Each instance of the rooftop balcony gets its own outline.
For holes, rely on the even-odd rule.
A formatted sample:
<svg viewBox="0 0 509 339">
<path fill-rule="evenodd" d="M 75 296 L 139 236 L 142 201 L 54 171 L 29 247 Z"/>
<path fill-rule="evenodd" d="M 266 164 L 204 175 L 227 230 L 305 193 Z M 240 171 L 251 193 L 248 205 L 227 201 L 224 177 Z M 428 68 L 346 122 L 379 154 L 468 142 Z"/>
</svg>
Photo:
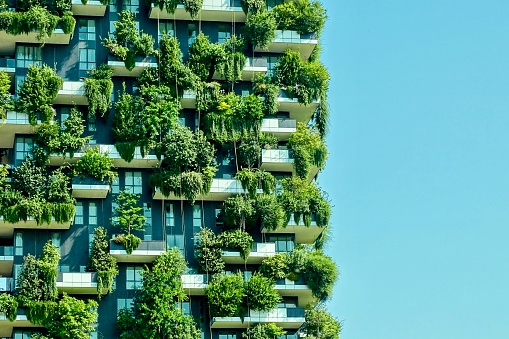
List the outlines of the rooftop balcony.
<svg viewBox="0 0 509 339">
<path fill-rule="evenodd" d="M 54 104 L 77 105 L 88 105 L 88 100 L 85 95 L 85 83 L 82 81 L 64 81 L 62 88 L 58 93 L 56 99 L 54 100 Z"/>
<path fill-rule="evenodd" d="M 39 32 L 32 32 L 28 34 L 23 34 L 13 35 L 9 34 L 5 31 L 0 31 L 0 55 L 14 55 L 16 43 L 29 43 L 41 45 L 41 41 L 37 39 Z M 65 34 L 62 29 L 55 29 L 50 37 L 45 40 L 45 44 L 69 45 L 71 34 Z"/>
<path fill-rule="evenodd" d="M 297 98 L 290 98 L 284 90 L 280 90 L 277 100 L 279 104 L 279 111 L 284 112 L 289 112 L 290 119 L 294 119 L 298 122 L 302 122 L 307 123 L 311 119 L 319 104 L 319 100 L 315 100 L 307 106 L 299 103 Z"/>
<path fill-rule="evenodd" d="M 208 281 L 207 275 L 203 274 L 184 274 L 182 276 L 183 288 L 188 295 L 195 296 L 204 296 Z"/>
<path fill-rule="evenodd" d="M 315 304 L 316 300 L 314 298 L 310 289 L 302 279 L 297 281 L 293 281 L 286 279 L 282 279 L 275 282 L 275 288 L 279 293 L 282 296 L 298 297 L 298 307 L 305 307 L 309 304 Z"/>
<path fill-rule="evenodd" d="M 243 81 L 252 81 L 259 75 L 265 75 L 268 70 L 267 58 L 255 58 L 247 57 L 245 65 L 242 72 L 241 79 Z M 218 80 L 224 80 L 224 78 L 216 71 L 213 76 L 213 79 Z"/>
<path fill-rule="evenodd" d="M 3 276 L 12 276 L 14 257 L 14 247 L 12 246 L 0 246 L 0 275 Z"/>
<path fill-rule="evenodd" d="M 14 58 L 6 57 L 1 57 L 0 60 L 0 71 L 3 71 L 7 73 L 13 77 L 15 73 L 16 67 L 16 61 Z"/>
<path fill-rule="evenodd" d="M 287 118 L 265 118 L 262 120 L 261 131 L 275 136 L 280 140 L 288 140 L 292 133 L 296 133 L 296 120 Z"/>
<path fill-rule="evenodd" d="M 155 57 L 149 57 L 135 62 L 134 68 L 130 72 L 125 66 L 125 61 L 120 61 L 112 56 L 108 56 L 108 65 L 112 68 L 113 72 L 113 76 L 134 77 L 139 77 L 145 68 L 152 67 L 158 67 Z"/>
<path fill-rule="evenodd" d="M 316 225 L 316 221 L 314 221 L 314 217 L 312 217 L 311 225 L 308 227 L 304 225 L 302 218 L 296 223 L 292 214 L 288 223 L 286 227 L 275 230 L 268 230 L 264 228 L 260 229 L 262 233 L 273 234 L 295 234 L 295 242 L 299 244 L 313 244 L 323 231 L 323 228 Z"/>
<path fill-rule="evenodd" d="M 291 150 L 272 149 L 267 150 L 262 150 L 261 160 L 261 164 L 260 168 L 266 171 L 275 172 L 290 172 L 295 175 L 294 163 L 294 159 Z M 313 165 L 310 169 L 308 179 L 311 180 L 316 176 L 319 170 L 317 166 Z"/>
<path fill-rule="evenodd" d="M 240 0 L 204 0 L 201 11 L 197 19 L 204 21 L 227 22 L 229 23 L 234 22 L 246 22 L 246 16 L 241 7 Z M 152 5 L 149 15 L 150 19 L 193 20 L 189 14 L 185 10 L 183 5 L 178 5 L 174 13 L 172 14 L 165 9 L 161 11 L 159 7 Z"/>
<path fill-rule="evenodd" d="M 15 321 L 11 322 L 4 313 L 0 313 L 0 338 L 12 338 L 12 333 L 14 328 L 21 328 L 25 329 L 30 328 L 40 328 L 44 327 L 40 325 L 35 325 L 28 321 L 27 317 L 23 309 L 18 309 L 18 313 Z"/>
<path fill-rule="evenodd" d="M 15 134 L 34 134 L 36 131 L 36 127 L 29 124 L 28 114 L 24 113 L 15 112 L 11 111 L 12 112 L 7 112 L 7 118 L 3 120 L 0 120 L 0 148 L 13 148 L 14 142 Z"/>
<path fill-rule="evenodd" d="M 276 243 L 255 243 L 251 252 L 246 260 L 242 258 L 239 251 L 233 250 L 223 250 L 222 255 L 223 261 L 227 264 L 245 264 L 243 263 L 252 264 L 261 264 L 263 259 L 272 256 L 276 254 Z"/>
<path fill-rule="evenodd" d="M 285 329 L 298 329 L 305 321 L 305 310 L 302 308 L 279 308 L 267 312 L 263 311 L 255 311 L 251 310 L 242 320 L 240 317 L 213 317 L 210 325 L 212 329 L 231 328 L 248 328 L 253 323 L 275 323 L 276 325 Z"/>
<path fill-rule="evenodd" d="M 93 295 L 97 294 L 97 273 L 93 272 L 75 272 L 71 273 L 67 272 L 62 272 L 58 274 L 57 281 L 57 286 L 59 293 L 76 294 Z M 102 289 L 102 295 L 107 294 L 107 289 Z"/>
<path fill-rule="evenodd" d="M 154 261 L 157 257 L 166 252 L 166 245 L 164 241 L 142 241 L 139 247 L 130 254 L 126 253 L 124 245 L 120 245 L 115 243 L 114 241 L 110 241 L 110 254 L 117 259 L 117 262 L 134 263 L 150 263 Z"/>
<path fill-rule="evenodd" d="M 92 144 L 88 144 L 78 151 L 74 153 L 74 155 L 71 159 L 70 154 L 65 154 L 65 156 L 58 154 L 51 154 L 49 158 L 51 166 L 60 166 L 66 163 L 76 163 L 83 155 L 87 148 L 99 148 L 100 152 L 108 154 L 109 158 L 112 159 L 114 167 L 121 168 L 153 168 L 159 166 L 159 161 L 155 155 L 148 155 L 142 156 L 140 148 L 136 146 L 134 157 L 129 163 L 123 160 L 114 145 Z"/>
<path fill-rule="evenodd" d="M 223 201 L 234 194 L 238 194 L 247 193 L 247 191 L 242 188 L 240 181 L 233 179 L 213 178 L 212 185 L 209 193 L 203 196 L 199 196 L 196 200 L 215 201 Z M 153 196 L 153 200 L 184 200 L 185 198 L 181 197 L 177 197 L 173 194 L 167 197 L 162 194 L 160 190 L 156 189 Z M 259 194 L 263 191 L 259 190 Z"/>
<path fill-rule="evenodd" d="M 110 190 L 110 185 L 94 178 L 86 178 L 84 179 L 77 177 L 73 179 L 72 186 L 72 196 L 76 198 L 83 198 L 104 199 L 107 195 Z"/>
<path fill-rule="evenodd" d="M 106 9 L 107 6 L 102 4 L 99 0 L 87 0 L 85 5 L 82 0 L 72 0 L 72 6 L 71 10 L 75 16 L 85 16 L 104 17 Z"/>
<path fill-rule="evenodd" d="M 318 43 L 317 37 L 315 33 L 305 34 L 300 34 L 295 31 L 287 30 L 275 30 L 275 37 L 269 45 L 268 48 L 268 52 L 275 53 L 284 53 L 288 49 L 290 49 L 299 52 L 302 59 L 304 60 L 308 60 L 311 54 Z M 260 47 L 256 47 L 254 51 L 257 52 L 267 52 L 267 51 Z"/>
<path fill-rule="evenodd" d="M 27 221 L 22 221 L 15 223 L 10 223 L 6 221 L 0 215 L 0 236 L 12 236 L 15 229 L 25 229 L 48 230 L 67 230 L 70 228 L 71 222 L 63 223 L 59 223 L 53 220 L 49 224 L 45 223 L 37 226 L 37 222 L 32 218 L 28 218 Z"/>
<path fill-rule="evenodd" d="M 14 291 L 15 287 L 14 283 L 14 279 L 9 277 L 0 277 L 0 292 L 10 292 Z"/>
</svg>

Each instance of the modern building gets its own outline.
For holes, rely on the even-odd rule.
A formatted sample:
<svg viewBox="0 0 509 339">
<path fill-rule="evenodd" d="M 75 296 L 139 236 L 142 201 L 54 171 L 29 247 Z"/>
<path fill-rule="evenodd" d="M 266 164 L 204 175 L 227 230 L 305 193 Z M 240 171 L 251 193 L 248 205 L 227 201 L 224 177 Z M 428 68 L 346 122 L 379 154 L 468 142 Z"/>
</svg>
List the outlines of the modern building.
<svg viewBox="0 0 509 339">
<path fill-rule="evenodd" d="M 91 338 L 117 339 L 116 317 L 119 309 L 132 307 L 133 298 L 143 279 L 139 271 L 168 249 L 177 247 L 185 257 L 190 270 L 182 277 L 184 289 L 190 298 L 176 307 L 195 318 L 204 338 L 223 339 L 239 339 L 247 328 L 259 323 L 275 323 L 288 332 L 279 339 L 292 339 L 300 337 L 299 330 L 305 322 L 305 307 L 313 307 L 317 302 L 305 281 L 284 279 L 277 281 L 274 287 L 283 298 L 274 310 L 266 312 L 251 310 L 243 317 L 212 317 L 207 310 L 206 290 L 209 278 L 198 270 L 194 252 L 195 234 L 204 226 L 220 234 L 225 224 L 219 216 L 224 200 L 247 192 L 236 175 L 239 168 L 234 151 L 212 139 L 216 152 L 217 168 L 208 193 L 199 195 L 194 203 L 174 195 L 165 195 L 150 185 L 150 177 L 163 161 L 154 153 L 154 147 L 146 154 L 137 148 L 133 160 L 127 161 L 120 155 L 112 129 L 116 115 L 115 104 L 124 93 L 135 93 L 139 88 L 139 80 L 145 69 L 158 66 L 157 53 L 146 57 L 136 56 L 132 66 L 110 54 L 103 44 L 109 33 L 113 32 L 123 10 L 134 13 L 137 28 L 153 38 L 155 50 L 165 33 L 179 40 L 183 63 L 189 58 L 189 49 L 201 31 L 213 43 L 225 43 L 234 35 L 242 35 L 244 25 L 252 14 L 243 12 L 241 0 L 204 0 L 199 14 L 192 17 L 183 5 L 178 5 L 173 13 L 159 7 L 157 1 L 127 0 L 71 0 L 71 10 L 76 22 L 74 30 L 68 34 L 59 26 L 42 42 L 37 32 L 13 34 L 5 26 L 0 28 L 0 71 L 6 71 L 12 82 L 11 93 L 16 100 L 31 65 L 49 65 L 63 81 L 52 106 L 55 112 L 54 121 L 63 124 L 74 107 L 82 113 L 87 145 L 71 154 L 49 156 L 50 170 L 78 161 L 86 148 L 97 148 L 112 159 L 118 176 L 112 183 L 75 178 L 69 188 L 75 200 L 76 213 L 70 222 L 52 221 L 38 225 L 29 215 L 26 221 L 11 223 L 0 215 L 0 293 L 15 293 L 16 281 L 26 254 L 41 255 L 44 244 L 49 240 L 60 250 L 60 258 L 57 282 L 58 291 L 79 298 L 95 298 L 97 294 L 97 273 L 88 271 L 89 248 L 96 228 L 103 225 L 111 238 L 121 232 L 111 226 L 112 212 L 116 205 L 115 200 L 122 189 L 137 194 L 146 220 L 145 232 L 133 232 L 143 241 L 132 254 L 127 254 L 124 247 L 111 242 L 110 254 L 117 259 L 119 271 L 112 290 L 98 301 L 98 322 Z M 319 118 L 322 97 L 313 97 L 305 104 L 281 85 L 276 97 L 277 113 L 263 117 L 260 124 L 260 132 L 276 137 L 277 147 L 261 150 L 258 163 L 254 167 L 269 172 L 278 180 L 276 192 L 281 190 L 280 179 L 296 175 L 293 151 L 287 148 L 288 139 L 297 132 L 299 123 L 315 127 Z M 241 98 L 253 92 L 253 81 L 258 76 L 273 76 L 279 58 L 288 50 L 296 51 L 305 64 L 318 46 L 317 32 L 298 33 L 278 26 L 266 49 L 248 43 L 245 52 L 247 58 L 238 78 L 227 82 L 217 69 L 210 80 L 218 82 L 224 92 L 233 92 Z M 225 249 L 222 256 L 226 273 L 241 271 L 247 280 L 266 258 L 282 252 L 290 252 L 300 244 L 312 245 L 321 235 L 325 228 L 312 214 L 307 227 L 299 216 L 292 215 L 287 226 L 276 230 L 260 227 L 248 230 L 256 244 L 245 261 L 238 251 Z M 10 173 L 30 155 L 34 147 L 38 124 L 30 124 L 28 114 L 11 108 L 0 122 L 0 157 L 2 165 L 8 165 Z M 85 83 L 89 71 L 108 64 L 113 72 L 112 106 L 104 117 L 87 114 L 89 103 Z M 177 122 L 195 132 L 203 127 L 203 119 L 198 112 L 196 90 L 188 89 L 176 95 L 182 107 Z M 16 321 L 10 322 L 0 313 L 0 338 L 26 338 L 39 330 L 19 309 Z M 305 180 L 314 182 L 321 166 L 312 163 Z M 267 0 L 262 10 L 271 10 L 285 0 Z M 11 1 L 7 11 L 21 11 L 15 1 Z"/>
</svg>

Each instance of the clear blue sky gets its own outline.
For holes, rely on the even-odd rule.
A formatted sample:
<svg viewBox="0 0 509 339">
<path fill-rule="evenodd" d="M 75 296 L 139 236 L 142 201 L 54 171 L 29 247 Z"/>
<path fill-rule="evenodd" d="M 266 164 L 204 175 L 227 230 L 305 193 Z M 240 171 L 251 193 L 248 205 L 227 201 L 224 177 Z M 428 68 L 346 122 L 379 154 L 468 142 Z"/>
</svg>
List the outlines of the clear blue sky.
<svg viewBox="0 0 509 339">
<path fill-rule="evenodd" d="M 329 307 L 333 314 L 345 322 L 341 339 L 465 339 L 474 338 L 509 339 L 509 1 L 437 0 L 418 1 L 404 0 L 322 0 L 330 17 L 323 35 L 323 60 L 331 74 L 329 100 L 332 112 L 328 143 L 330 154 L 326 169 L 318 179 L 334 203 L 333 216 L 334 238 L 328 250 L 338 264 L 341 274 Z"/>
</svg>

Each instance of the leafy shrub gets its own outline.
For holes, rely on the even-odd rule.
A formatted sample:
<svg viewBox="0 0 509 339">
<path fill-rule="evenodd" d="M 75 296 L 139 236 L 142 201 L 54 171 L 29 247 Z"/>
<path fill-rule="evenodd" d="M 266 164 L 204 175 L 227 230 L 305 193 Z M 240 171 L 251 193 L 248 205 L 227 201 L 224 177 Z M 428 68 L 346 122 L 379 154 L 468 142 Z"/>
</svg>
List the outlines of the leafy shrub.
<svg viewBox="0 0 509 339">
<path fill-rule="evenodd" d="M 246 332 L 242 333 L 242 339 L 276 339 L 286 334 L 286 331 L 279 327 L 274 323 L 269 323 L 267 324 L 257 324 L 253 327 L 246 330 Z"/>
<path fill-rule="evenodd" d="M 255 274 L 247 281 L 245 289 L 247 297 L 247 302 L 250 308 L 254 310 L 261 311 L 269 311 L 277 307 L 277 304 L 282 300 L 280 295 L 278 291 L 274 287 L 274 281 L 260 274 Z"/>
<path fill-rule="evenodd" d="M 10 92 L 10 86 L 11 86 L 9 74 L 4 71 L 0 71 L 0 120 L 6 118 L 8 112 L 14 108 L 14 103 L 11 97 Z"/>
<path fill-rule="evenodd" d="M 195 236 L 195 257 L 198 263 L 198 268 L 201 273 L 212 274 L 216 274 L 221 273 L 224 269 L 224 263 L 221 257 L 222 253 L 222 246 L 220 241 L 214 233 L 209 228 L 202 228 Z"/>
<path fill-rule="evenodd" d="M 309 172 L 312 166 L 314 165 L 321 169 L 325 164 L 328 154 L 326 145 L 320 134 L 317 130 L 311 128 L 307 128 L 304 123 L 299 122 L 297 126 L 296 132 L 291 135 L 288 142 L 288 149 L 293 152 L 295 170 L 298 176 L 304 179 L 308 178 Z"/>
<path fill-rule="evenodd" d="M 242 0 L 241 3 L 242 8 L 245 14 L 251 13 L 255 14 L 265 9 L 266 5 L 266 1 L 264 0 Z"/>
<path fill-rule="evenodd" d="M 239 251 L 242 258 L 246 261 L 252 248 L 254 244 L 254 241 L 251 235 L 243 230 L 238 229 L 236 230 L 228 230 L 224 232 L 219 235 L 218 240 L 222 247 L 225 248 L 234 249 Z"/>
<path fill-rule="evenodd" d="M 253 201 L 248 196 L 244 195 L 235 195 L 225 200 L 222 206 L 221 211 L 220 217 L 224 224 L 225 228 L 230 229 L 249 229 L 253 227 L 256 220 L 256 212 Z"/>
<path fill-rule="evenodd" d="M 115 276 L 118 275 L 118 268 L 116 259 L 109 253 L 109 243 L 106 231 L 103 227 L 97 227 L 94 231 L 93 240 L 90 249 L 90 253 L 88 267 L 89 271 L 97 272 L 97 286 L 98 296 L 100 299 L 103 288 L 107 289 L 108 292 L 111 292 Z"/>
<path fill-rule="evenodd" d="M 109 158 L 107 154 L 102 154 L 98 148 L 90 148 L 85 151 L 83 156 L 77 161 L 74 168 L 76 175 L 80 175 L 82 178 L 91 177 L 103 181 L 105 180 L 111 184 L 118 174 L 110 169 L 113 167 L 113 162 L 111 158 Z"/>
<path fill-rule="evenodd" d="M 206 290 L 206 294 L 208 298 L 209 307 L 212 317 L 223 317 L 244 316 L 244 307 L 243 307 L 245 295 L 243 278 L 241 274 L 232 274 L 230 275 L 218 276 L 213 279 Z"/>
<path fill-rule="evenodd" d="M 132 234 L 128 234 L 124 236 L 124 242 L 123 244 L 125 248 L 126 252 L 129 256 L 132 252 L 138 248 L 142 241 L 140 238 Z"/>
<path fill-rule="evenodd" d="M 266 277 L 275 280 L 285 279 L 289 271 L 288 262 L 289 262 L 288 253 L 278 253 L 278 254 L 263 259 L 262 264 L 259 269 L 259 272 Z"/>
<path fill-rule="evenodd" d="M 277 100 L 280 88 L 277 84 L 272 83 L 271 77 L 266 77 L 262 75 L 256 77 L 253 83 L 253 94 L 260 96 L 264 98 L 263 105 L 263 111 L 265 115 L 273 115 L 277 113 L 279 109 L 279 104 Z"/>
<path fill-rule="evenodd" d="M 16 320 L 17 310 L 18 306 L 18 302 L 14 296 L 7 294 L 3 293 L 1 294 L 0 295 L 0 313 L 4 313 L 6 316 L 8 320 L 12 322 Z"/>
<path fill-rule="evenodd" d="M 278 24 L 278 29 L 285 30 L 294 30 L 301 34 L 312 33 L 316 32 L 319 35 L 323 28 L 327 19 L 327 15 L 325 10 L 319 1 L 313 0 L 298 0 L 294 1 L 288 1 L 276 6 L 272 9 Z"/>
<path fill-rule="evenodd" d="M 319 307 L 306 311 L 306 321 L 301 328 L 303 333 L 305 334 L 307 338 L 339 339 L 342 328 L 342 324 L 335 318 L 331 314 L 327 312 L 323 306 L 317 306 Z"/>
<path fill-rule="evenodd" d="M 245 168 L 237 172 L 236 177 L 241 183 L 244 190 L 247 190 L 251 198 L 255 198 L 256 196 L 258 187 L 261 187 L 262 191 L 266 194 L 271 194 L 275 190 L 275 186 L 276 182 L 275 179 L 270 172 L 266 172 L 258 169 L 253 169 Z"/>
<path fill-rule="evenodd" d="M 303 273 L 303 277 L 315 297 L 320 300 L 326 300 L 331 295 L 334 284 L 338 277 L 338 273 L 336 265 L 330 257 L 326 256 L 320 252 L 315 252 L 310 254 Z"/>
</svg>

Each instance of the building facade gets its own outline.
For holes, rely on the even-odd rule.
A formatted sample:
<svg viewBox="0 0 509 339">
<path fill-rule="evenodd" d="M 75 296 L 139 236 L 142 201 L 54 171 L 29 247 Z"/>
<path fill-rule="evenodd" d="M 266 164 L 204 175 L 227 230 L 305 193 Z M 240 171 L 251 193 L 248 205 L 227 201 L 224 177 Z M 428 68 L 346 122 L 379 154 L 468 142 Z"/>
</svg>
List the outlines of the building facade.
<svg viewBox="0 0 509 339">
<path fill-rule="evenodd" d="M 165 34 L 179 40 L 182 62 L 186 63 L 190 55 L 190 48 L 201 32 L 214 44 L 226 44 L 234 35 L 242 36 L 246 22 L 254 14 L 243 10 L 241 0 L 204 0 L 200 11 L 194 18 L 181 3 L 172 13 L 155 1 L 129 0 L 89 1 L 73 0 L 70 9 L 76 21 L 75 29 L 67 34 L 59 25 L 41 45 L 41 37 L 34 33 L 11 34 L 0 30 L 0 70 L 8 74 L 12 84 L 10 91 L 16 101 L 31 66 L 49 65 L 63 81 L 51 106 L 54 110 L 53 121 L 63 126 L 72 109 L 82 112 L 84 137 L 88 137 L 87 144 L 68 154 L 49 154 L 48 171 L 75 164 L 88 148 L 96 148 L 111 159 L 117 176 L 111 183 L 76 176 L 69 185 L 69 191 L 75 200 L 75 214 L 69 222 L 52 221 L 39 224 L 29 215 L 19 222 L 11 223 L 5 215 L 0 222 L 0 282 L 3 292 L 16 294 L 16 281 L 25 257 L 29 254 L 40 256 L 45 243 L 49 240 L 58 248 L 61 256 L 58 267 L 57 286 L 59 290 L 79 299 L 97 298 L 97 273 L 88 271 L 90 249 L 95 228 L 103 226 L 111 238 L 122 232 L 111 225 L 117 197 L 124 190 L 139 195 L 138 204 L 144 208 L 145 230 L 132 232 L 143 241 L 130 255 L 123 246 L 111 242 L 109 253 L 117 259 L 119 273 L 116 277 L 112 290 L 98 301 L 98 321 L 90 338 L 119 338 L 116 323 L 118 310 L 131 307 L 136 291 L 142 284 L 141 269 L 167 250 L 177 246 L 187 262 L 189 269 L 182 277 L 184 289 L 189 296 L 188 300 L 175 305 L 185 314 L 193 316 L 204 338 L 233 339 L 241 338 L 246 329 L 258 323 L 274 323 L 287 332 L 280 339 L 299 338 L 306 319 L 305 308 L 312 309 L 319 301 L 302 278 L 292 280 L 288 278 L 277 280 L 274 287 L 282 297 L 276 308 L 270 311 L 249 310 L 243 319 L 239 317 L 215 317 L 208 311 L 206 289 L 210 277 L 199 269 L 195 253 L 196 235 L 203 226 L 220 235 L 225 228 L 221 210 L 226 199 L 249 193 L 235 174 L 241 169 L 236 148 L 242 141 L 222 142 L 212 139 L 204 126 L 206 112 L 200 112 L 196 89 L 188 88 L 173 94 L 181 106 L 177 122 L 195 132 L 203 129 L 215 151 L 217 170 L 214 174 L 209 192 L 202 193 L 192 202 L 175 194 L 165 195 L 151 183 L 151 177 L 163 160 L 154 153 L 155 146 L 149 147 L 147 155 L 136 147 L 132 160 L 128 161 L 115 146 L 118 142 L 113 132 L 117 112 L 115 105 L 125 93 L 136 95 L 147 68 L 158 68 L 158 54 L 134 57 L 132 65 L 114 55 L 104 45 L 105 39 L 116 30 L 115 22 L 120 22 L 122 10 L 134 13 L 136 28 L 152 37 L 156 51 Z M 271 194 L 278 195 L 281 190 L 280 180 L 298 175 L 292 150 L 286 146 L 292 135 L 298 131 L 300 124 L 323 142 L 319 124 L 323 124 L 324 96 L 315 95 L 305 100 L 293 94 L 280 84 L 275 99 L 277 112 L 262 117 L 256 131 L 248 130 L 247 134 L 264 133 L 276 140 L 276 145 L 266 149 L 262 147 L 253 171 L 262 170 L 271 173 L 276 180 L 276 188 Z M 247 41 L 243 52 L 247 58 L 238 76 L 230 82 L 217 68 L 210 73 L 223 93 L 231 92 L 241 98 L 253 93 L 253 82 L 257 76 L 270 77 L 276 75 L 278 61 L 288 50 L 297 52 L 303 64 L 312 62 L 318 43 L 317 32 L 301 32 L 280 28 L 280 21 L 267 47 L 259 47 Z M 313 246 L 328 226 L 317 220 L 314 213 L 301 217 L 298 211 L 286 211 L 285 227 L 274 229 L 262 228 L 259 224 L 247 230 L 255 242 L 248 259 L 243 259 L 238 251 L 224 249 L 222 256 L 226 274 L 240 272 L 247 281 L 258 269 L 264 258 L 292 250 L 298 245 Z M 31 125 L 28 112 L 17 111 L 16 106 L 7 111 L 0 125 L 0 154 L 3 166 L 8 165 L 10 174 L 33 154 L 39 122 Z M 107 64 L 113 72 L 111 98 L 112 105 L 103 117 L 87 114 L 91 100 L 84 83 L 90 71 Z M 11 338 L 27 338 L 39 330 L 19 309 L 17 318 L 13 323 L 0 314 L 0 337 Z M 306 182 L 314 182 L 323 162 L 315 161 L 306 172 Z M 266 0 L 262 10 L 271 11 L 285 0 Z M 8 3 L 11 11 L 21 11 L 20 4 Z"/>
</svg>

